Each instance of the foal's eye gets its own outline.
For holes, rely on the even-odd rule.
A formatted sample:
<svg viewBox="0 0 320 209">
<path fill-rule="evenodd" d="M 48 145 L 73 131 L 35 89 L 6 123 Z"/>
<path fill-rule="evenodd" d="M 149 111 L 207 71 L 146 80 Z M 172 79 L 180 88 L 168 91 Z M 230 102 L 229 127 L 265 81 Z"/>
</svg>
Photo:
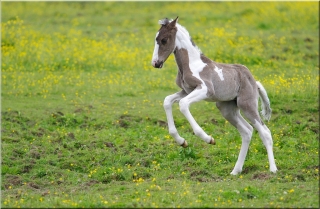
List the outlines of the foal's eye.
<svg viewBox="0 0 320 209">
<path fill-rule="evenodd" d="M 161 40 L 161 44 L 164 45 L 167 43 L 167 38 L 164 38 Z"/>
</svg>

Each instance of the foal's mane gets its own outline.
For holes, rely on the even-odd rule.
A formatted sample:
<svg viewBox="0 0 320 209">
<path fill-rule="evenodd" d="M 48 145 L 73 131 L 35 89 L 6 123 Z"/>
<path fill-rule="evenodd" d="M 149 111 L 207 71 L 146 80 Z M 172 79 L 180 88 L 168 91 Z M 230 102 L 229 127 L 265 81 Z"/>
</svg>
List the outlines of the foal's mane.
<svg viewBox="0 0 320 209">
<path fill-rule="evenodd" d="M 200 54 L 203 54 L 199 47 L 195 44 L 186 28 L 183 26 L 177 23 L 176 22 L 176 27 L 179 29 L 177 30 L 183 33 L 188 36 L 193 46 L 198 50 Z"/>
<path fill-rule="evenodd" d="M 178 23 L 176 23 L 176 27 L 178 28 L 178 31 L 182 32 L 184 34 L 188 37 L 189 37 L 190 40 L 193 46 L 198 50 L 200 54 L 203 54 L 199 47 L 195 44 L 186 28 Z M 172 19 L 169 20 L 168 18 L 164 18 L 166 19 L 159 20 L 159 22 L 158 23 L 163 26 L 165 26 L 174 20 Z"/>
</svg>

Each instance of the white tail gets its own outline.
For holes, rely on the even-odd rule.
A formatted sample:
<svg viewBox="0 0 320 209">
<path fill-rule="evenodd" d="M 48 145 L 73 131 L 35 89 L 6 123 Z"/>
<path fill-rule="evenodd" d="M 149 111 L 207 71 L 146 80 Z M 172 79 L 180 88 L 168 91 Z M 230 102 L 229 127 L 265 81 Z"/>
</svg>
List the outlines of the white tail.
<svg viewBox="0 0 320 209">
<path fill-rule="evenodd" d="M 271 116 L 272 109 L 270 107 L 270 102 L 267 93 L 265 89 L 260 82 L 257 81 L 256 83 L 257 83 L 259 94 L 261 101 L 261 112 L 260 112 L 264 119 L 268 121 L 270 120 Z"/>
</svg>

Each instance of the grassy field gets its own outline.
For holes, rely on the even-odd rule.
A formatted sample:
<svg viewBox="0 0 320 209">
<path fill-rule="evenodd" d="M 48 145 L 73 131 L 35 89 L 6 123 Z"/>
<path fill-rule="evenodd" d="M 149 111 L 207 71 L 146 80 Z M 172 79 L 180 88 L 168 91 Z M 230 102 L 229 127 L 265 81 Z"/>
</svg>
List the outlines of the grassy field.
<svg viewBox="0 0 320 209">
<path fill-rule="evenodd" d="M 171 207 L 287 207 L 315 208 L 319 206 L 319 2 L 60 2 L 1 2 L 1 146 L 1 207 L 8 207 Z M 163 70 L 153 69 L 151 65 L 155 34 L 159 28 L 158 20 L 166 17 L 171 18 L 179 17 L 179 23 L 187 28 L 195 42 L 205 55 L 218 62 L 231 63 L 240 63 L 247 66 L 268 92 L 273 112 L 271 119 L 267 124 L 273 134 L 275 159 L 279 170 L 276 174 L 269 173 L 266 151 L 256 131 L 253 135 L 243 172 L 235 177 L 230 175 L 236 161 L 241 143 L 240 135 L 221 115 L 213 103 L 201 102 L 191 106 L 191 111 L 201 127 L 216 139 L 217 145 L 208 145 L 194 135 L 187 121 L 179 111 L 178 104 L 174 106 L 174 115 L 178 131 L 188 141 L 189 147 L 184 149 L 176 144 L 167 131 L 166 118 L 162 105 L 164 97 L 179 90 L 174 81 L 177 71 L 173 56 L 167 60 Z"/>
</svg>

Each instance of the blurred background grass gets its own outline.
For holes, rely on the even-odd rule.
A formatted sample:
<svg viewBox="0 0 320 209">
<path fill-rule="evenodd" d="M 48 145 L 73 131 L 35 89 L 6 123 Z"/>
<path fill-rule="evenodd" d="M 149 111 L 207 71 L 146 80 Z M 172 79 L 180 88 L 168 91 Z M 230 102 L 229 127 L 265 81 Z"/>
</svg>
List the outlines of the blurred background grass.
<svg viewBox="0 0 320 209">
<path fill-rule="evenodd" d="M 317 206 L 318 184 L 319 82 L 319 11 L 318 2 L 2 2 L 1 46 L 2 142 L 2 201 L 4 205 L 13 207 L 30 206 L 99 207 L 105 206 L 122 207 L 187 206 L 212 206 L 213 201 L 218 206 L 274 207 L 276 201 L 278 207 Z M 152 69 L 151 62 L 155 35 L 159 27 L 158 20 L 166 17 L 171 18 L 180 17 L 179 23 L 187 28 L 193 39 L 206 56 L 218 62 L 243 64 L 249 68 L 256 79 L 262 81 L 268 92 L 273 110 L 272 120 L 268 124 L 273 133 L 274 147 L 279 173 L 273 176 L 269 174 L 265 149 L 255 133 L 253 138 L 244 168 L 244 176 L 232 178 L 229 174 L 236 160 L 240 145 L 240 137 L 237 131 L 225 122 L 213 103 L 202 102 L 191 107 L 191 112 L 206 132 L 212 133 L 219 143 L 214 147 L 210 147 L 194 136 L 187 122 L 175 106 L 174 113 L 178 130 L 190 141 L 188 150 L 178 147 L 168 133 L 165 124 L 166 117 L 162 107 L 164 97 L 179 90 L 175 83 L 176 65 L 171 55 L 162 70 Z M 278 192 L 291 194 L 279 198 Z M 180 201 L 175 202 L 173 193 L 177 194 Z M 259 197 L 253 200 L 251 193 Z M 234 193 L 234 186 L 240 193 Z"/>
</svg>

